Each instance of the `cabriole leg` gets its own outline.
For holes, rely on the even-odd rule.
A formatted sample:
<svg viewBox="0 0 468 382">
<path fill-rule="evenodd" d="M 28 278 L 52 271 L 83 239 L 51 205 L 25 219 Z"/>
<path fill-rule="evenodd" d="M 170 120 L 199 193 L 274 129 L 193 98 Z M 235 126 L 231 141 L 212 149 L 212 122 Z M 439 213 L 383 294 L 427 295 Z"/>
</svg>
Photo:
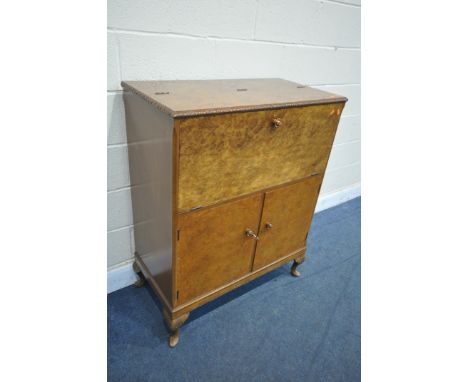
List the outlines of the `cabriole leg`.
<svg viewBox="0 0 468 382">
<path fill-rule="evenodd" d="M 301 256 L 303 257 L 295 258 L 290 271 L 291 275 L 295 277 L 299 277 L 300 276 L 300 272 L 297 269 L 297 267 L 305 261 L 305 256 Z"/>
<path fill-rule="evenodd" d="M 164 308 L 163 314 L 167 324 L 170 329 L 171 333 L 169 337 L 169 341 L 168 342 L 170 347 L 173 348 L 178 344 L 180 336 L 180 328 L 189 317 L 189 313 L 186 313 L 174 319 L 171 314 Z"/>
<path fill-rule="evenodd" d="M 139 288 L 143 287 L 145 283 L 145 279 L 143 274 L 138 266 L 136 262 L 134 262 L 133 265 L 133 269 L 136 274 L 138 278 L 138 279 L 134 284 L 135 287 Z"/>
<path fill-rule="evenodd" d="M 168 341 L 170 347 L 173 348 L 178 344 L 180 336 L 180 332 L 178 328 L 173 331 L 172 331 Z"/>
</svg>

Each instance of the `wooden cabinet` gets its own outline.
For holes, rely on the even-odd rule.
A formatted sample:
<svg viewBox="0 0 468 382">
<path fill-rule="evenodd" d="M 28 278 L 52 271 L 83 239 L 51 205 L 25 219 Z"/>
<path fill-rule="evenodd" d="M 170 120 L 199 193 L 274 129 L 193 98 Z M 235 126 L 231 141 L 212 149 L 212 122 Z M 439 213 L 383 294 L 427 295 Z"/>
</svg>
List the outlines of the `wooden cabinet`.
<svg viewBox="0 0 468 382">
<path fill-rule="evenodd" d="M 258 79 L 254 80 L 157 81 L 123 82 L 125 102 L 136 250 L 134 268 L 140 276 L 139 286 L 147 280 L 162 302 L 167 323 L 171 330 L 170 345 L 175 346 L 179 338 L 179 328 L 193 309 L 290 261 L 294 261 L 291 273 L 298 277 L 297 267 L 304 259 L 307 236 L 339 120 L 346 98 L 279 79 Z"/>
</svg>

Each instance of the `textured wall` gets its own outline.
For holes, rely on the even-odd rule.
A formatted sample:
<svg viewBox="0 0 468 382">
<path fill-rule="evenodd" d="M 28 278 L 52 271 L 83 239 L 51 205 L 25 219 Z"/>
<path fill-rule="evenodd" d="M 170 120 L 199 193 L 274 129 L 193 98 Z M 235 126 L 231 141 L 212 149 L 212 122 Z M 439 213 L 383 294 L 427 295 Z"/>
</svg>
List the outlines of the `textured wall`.
<svg viewBox="0 0 468 382">
<path fill-rule="evenodd" d="M 132 258 L 133 242 L 130 183 L 128 168 L 124 112 L 120 80 L 214 79 L 230 78 L 279 77 L 347 96 L 349 100 L 341 120 L 321 194 L 329 194 L 360 183 L 360 0 L 322 1 L 300 0 L 238 0 L 234 1 L 220 0 L 108 0 L 108 93 L 108 267 L 112 269 L 126 263 Z"/>
</svg>

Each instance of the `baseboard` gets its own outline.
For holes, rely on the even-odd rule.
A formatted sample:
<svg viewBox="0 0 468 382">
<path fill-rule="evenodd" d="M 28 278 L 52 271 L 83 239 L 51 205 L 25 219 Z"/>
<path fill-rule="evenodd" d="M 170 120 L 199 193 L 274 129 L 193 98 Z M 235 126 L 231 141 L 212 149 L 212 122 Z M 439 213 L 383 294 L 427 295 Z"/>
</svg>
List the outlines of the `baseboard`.
<svg viewBox="0 0 468 382">
<path fill-rule="evenodd" d="M 107 273 L 107 292 L 108 294 L 133 284 L 137 279 L 137 277 L 132 268 L 133 259 L 126 262 L 118 265 L 111 269 Z"/>
<path fill-rule="evenodd" d="M 360 183 L 356 183 L 356 184 L 341 190 L 320 196 L 317 202 L 315 212 L 319 212 L 338 205 L 360 196 L 361 194 L 361 187 Z"/>
<path fill-rule="evenodd" d="M 107 271 L 107 294 L 128 286 L 134 283 L 137 279 L 132 267 L 133 260 L 128 261 L 118 265 Z M 361 195 L 361 185 L 359 183 L 339 191 L 323 195 L 319 197 L 316 207 L 316 212 L 322 211 L 348 201 Z"/>
</svg>

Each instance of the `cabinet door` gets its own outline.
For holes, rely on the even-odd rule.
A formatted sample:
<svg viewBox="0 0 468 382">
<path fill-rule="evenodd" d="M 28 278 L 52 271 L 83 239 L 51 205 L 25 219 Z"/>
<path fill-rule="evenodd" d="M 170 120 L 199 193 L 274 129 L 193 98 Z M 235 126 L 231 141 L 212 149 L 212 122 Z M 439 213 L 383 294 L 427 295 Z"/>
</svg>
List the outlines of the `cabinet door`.
<svg viewBox="0 0 468 382">
<path fill-rule="evenodd" d="M 307 234 L 309 229 L 315 207 L 322 178 L 322 176 L 314 176 L 305 180 L 267 192 L 266 191 L 259 233 L 259 238 L 255 255 L 253 270 L 257 270 L 282 258 L 295 251 L 305 247 Z"/>
<path fill-rule="evenodd" d="M 178 293 L 177 305 L 182 304 L 203 295 L 243 276 L 250 272 L 255 248 L 256 241 L 254 237 L 246 235 L 246 230 L 252 230 L 256 235 L 259 224 L 262 195 L 259 194 L 230 202 L 214 207 L 179 215 L 178 220 L 177 261 L 176 282 Z"/>
</svg>

